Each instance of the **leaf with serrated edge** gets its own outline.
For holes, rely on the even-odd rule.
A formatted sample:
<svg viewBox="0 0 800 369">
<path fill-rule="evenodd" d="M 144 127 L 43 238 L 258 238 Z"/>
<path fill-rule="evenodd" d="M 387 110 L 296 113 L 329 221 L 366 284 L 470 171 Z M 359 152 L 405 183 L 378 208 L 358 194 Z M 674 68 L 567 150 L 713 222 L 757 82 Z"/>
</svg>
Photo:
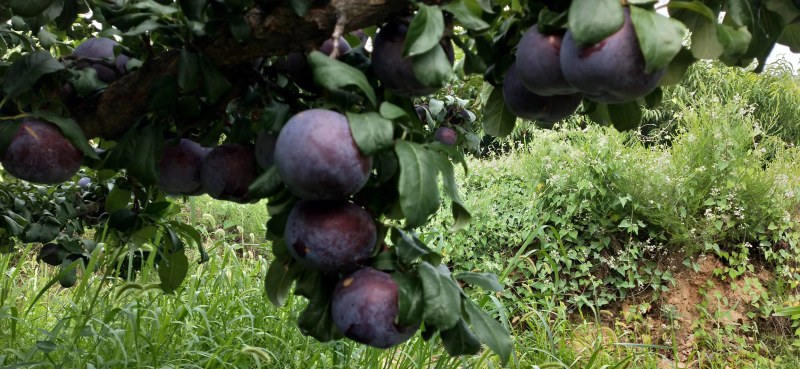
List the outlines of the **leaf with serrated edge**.
<svg viewBox="0 0 800 369">
<path fill-rule="evenodd" d="M 349 65 L 334 59 L 318 51 L 314 51 L 308 55 L 308 61 L 312 68 L 315 82 L 327 90 L 332 91 L 343 88 L 347 86 L 355 86 L 363 92 L 372 104 L 372 106 L 377 106 L 377 99 L 374 90 L 365 75 L 359 70 Z"/>
<path fill-rule="evenodd" d="M 394 120 L 408 115 L 402 108 L 394 104 L 387 102 L 383 102 L 380 106 L 379 111 L 381 115 L 385 118 L 390 120 Z"/>
<path fill-rule="evenodd" d="M 619 0 L 573 0 L 569 9 L 568 19 L 569 29 L 576 43 L 581 46 L 592 45 L 600 41 L 613 34 L 623 27 L 624 19 L 624 15 L 623 8 Z"/>
<path fill-rule="evenodd" d="M 391 275 L 398 286 L 398 303 L 397 326 L 411 326 L 418 325 L 422 317 L 424 307 L 424 303 L 421 284 L 418 278 L 400 273 L 392 273 Z"/>
<path fill-rule="evenodd" d="M 443 9 L 453 14 L 455 17 L 465 28 L 476 31 L 481 31 L 490 27 L 490 25 L 480 17 L 480 14 L 475 14 L 467 5 L 463 0 L 458 1 L 453 1 L 443 6 Z"/>
<path fill-rule="evenodd" d="M 161 282 L 160 287 L 166 292 L 172 292 L 178 288 L 188 273 L 188 259 L 183 251 L 179 251 L 177 252 L 165 254 L 158 264 L 158 274 Z"/>
<path fill-rule="evenodd" d="M 453 356 L 468 355 L 475 355 L 480 351 L 481 345 L 479 340 L 469 328 L 466 322 L 462 318 L 453 328 L 441 331 L 440 336 L 444 346 L 449 355 Z"/>
<path fill-rule="evenodd" d="M 489 273 L 485 273 L 466 272 L 455 275 L 455 278 L 464 282 L 468 284 L 475 285 L 487 290 L 497 292 L 502 291 L 502 286 L 499 282 L 498 278 L 496 275 Z"/>
<path fill-rule="evenodd" d="M 450 276 L 443 275 L 439 270 L 427 262 L 422 262 L 417 267 L 422 283 L 425 302 L 425 307 L 423 317 L 426 324 L 432 324 L 441 329 L 449 329 L 456 325 L 460 319 L 461 309 L 461 298 L 460 289 Z"/>
<path fill-rule="evenodd" d="M 361 114 L 357 113 L 347 112 L 347 118 L 349 123 L 353 138 L 361 152 L 365 155 L 369 156 L 393 146 L 394 140 L 394 127 L 391 120 L 385 118 L 375 112 L 369 112 Z"/>
<path fill-rule="evenodd" d="M 484 108 L 483 121 L 483 127 L 487 134 L 498 137 L 504 137 L 509 135 L 513 130 L 516 124 L 516 117 L 505 104 L 503 93 L 501 88 L 494 88 L 489 96 Z"/>
<path fill-rule="evenodd" d="M 50 52 L 39 50 L 23 56 L 12 64 L 5 73 L 3 84 L 3 90 L 6 94 L 5 99 L 11 99 L 26 91 L 30 90 L 33 86 L 42 76 L 64 69 L 65 67 L 51 56 Z"/>
<path fill-rule="evenodd" d="M 441 45 L 437 44 L 436 46 L 424 53 L 412 57 L 412 69 L 416 79 L 425 86 L 437 88 L 446 84 L 452 78 L 453 72 L 450 60 Z"/>
<path fill-rule="evenodd" d="M 674 19 L 669 18 L 654 11 L 645 10 L 637 7 L 631 7 L 631 18 L 645 61 L 647 73 L 651 73 L 662 68 L 666 67 L 669 63 L 681 49 L 683 38 L 687 30 L 681 22 Z"/>
<path fill-rule="evenodd" d="M 642 117 L 641 109 L 636 101 L 625 102 L 627 103 L 615 104 L 611 104 L 607 105 L 609 117 L 613 125 L 617 130 L 622 131 L 630 130 L 638 127 L 641 121 Z"/>
<path fill-rule="evenodd" d="M 444 33 L 444 19 L 441 10 L 438 6 L 431 6 L 420 3 L 418 11 L 410 23 L 408 29 L 405 40 L 403 54 L 404 57 L 412 56 L 422 54 L 428 51 L 438 44 Z"/>
<path fill-rule="evenodd" d="M 443 179 L 444 186 L 443 186 L 445 194 L 453 201 L 453 209 L 454 223 L 450 230 L 452 232 L 459 230 L 468 224 L 471 219 L 471 215 L 464 204 L 460 196 L 455 178 L 454 170 L 452 162 L 448 159 L 446 155 L 439 153 L 435 153 L 435 158 Z"/>
<path fill-rule="evenodd" d="M 251 198 L 265 198 L 274 195 L 280 190 L 283 183 L 281 178 L 277 171 L 277 168 L 273 165 L 266 170 L 249 186 L 248 191 Z"/>
<path fill-rule="evenodd" d="M 400 205 L 406 220 L 406 227 L 411 228 L 423 225 L 429 216 L 435 213 L 439 208 L 440 200 L 437 181 L 438 171 L 434 158 L 429 151 L 419 144 L 403 141 L 397 141 L 395 148 L 399 163 L 400 169 L 399 185 Z"/>
<path fill-rule="evenodd" d="M 292 260 L 274 260 L 270 265 L 265 278 L 265 289 L 267 296 L 272 304 L 276 306 L 283 306 L 289 291 L 295 280 L 299 274 L 298 271 L 299 269 Z"/>
<path fill-rule="evenodd" d="M 503 365 L 507 364 L 513 350 L 513 344 L 510 334 L 506 328 L 497 321 L 492 318 L 472 301 L 465 299 L 464 304 L 466 314 L 473 331 L 482 343 L 486 344 L 489 348 L 499 356 Z"/>
<path fill-rule="evenodd" d="M 99 159 L 99 157 L 95 151 L 90 145 L 79 125 L 72 118 L 66 118 L 48 111 L 37 111 L 30 114 L 31 116 L 43 119 L 57 126 L 61 132 L 74 146 L 80 150 L 87 156 L 95 159 Z"/>
</svg>

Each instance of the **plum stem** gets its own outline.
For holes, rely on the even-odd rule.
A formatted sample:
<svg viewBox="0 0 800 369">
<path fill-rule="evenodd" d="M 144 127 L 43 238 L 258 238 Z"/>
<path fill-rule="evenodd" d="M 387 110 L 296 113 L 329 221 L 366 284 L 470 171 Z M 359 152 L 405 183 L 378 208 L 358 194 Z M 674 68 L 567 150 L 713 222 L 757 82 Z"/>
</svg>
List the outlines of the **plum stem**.
<svg viewBox="0 0 800 369">
<path fill-rule="evenodd" d="M 333 45 L 332 51 L 329 56 L 333 59 L 336 59 L 339 55 L 339 47 L 340 39 L 342 36 L 347 23 L 347 16 L 340 12 L 337 16 L 337 21 L 333 33 L 331 37 Z"/>
<path fill-rule="evenodd" d="M 13 120 L 15 120 L 28 117 L 31 115 L 27 113 L 23 113 L 13 116 L 6 116 L 4 117 L 0 116 L 0 121 Z M 1 109 L 7 99 L 5 99 L 0 103 L 0 107 Z"/>
</svg>

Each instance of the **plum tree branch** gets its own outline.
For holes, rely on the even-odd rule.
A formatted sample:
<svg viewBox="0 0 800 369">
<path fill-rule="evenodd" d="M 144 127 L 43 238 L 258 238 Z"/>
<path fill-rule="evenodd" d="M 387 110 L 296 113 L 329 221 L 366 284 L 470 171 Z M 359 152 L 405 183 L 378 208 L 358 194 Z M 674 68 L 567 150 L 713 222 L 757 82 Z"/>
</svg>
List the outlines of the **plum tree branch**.
<svg viewBox="0 0 800 369">
<path fill-rule="evenodd" d="M 250 10 L 244 15 L 251 29 L 250 40 L 240 44 L 230 33 L 200 41 L 195 46 L 221 67 L 230 66 L 251 61 L 260 57 L 287 54 L 291 52 L 311 49 L 319 45 L 335 31 L 338 19 L 347 19 L 345 32 L 380 24 L 395 15 L 407 11 L 410 3 L 406 0 L 333 0 L 325 6 L 310 9 L 304 17 L 297 16 L 289 5 L 285 4 L 269 12 L 256 8 Z M 179 54 L 176 50 L 155 56 L 146 61 L 142 67 L 109 85 L 93 107 L 79 106 L 73 107 L 72 114 L 80 124 L 87 137 L 115 138 L 121 136 L 147 111 L 152 89 L 163 77 L 176 74 Z"/>
</svg>

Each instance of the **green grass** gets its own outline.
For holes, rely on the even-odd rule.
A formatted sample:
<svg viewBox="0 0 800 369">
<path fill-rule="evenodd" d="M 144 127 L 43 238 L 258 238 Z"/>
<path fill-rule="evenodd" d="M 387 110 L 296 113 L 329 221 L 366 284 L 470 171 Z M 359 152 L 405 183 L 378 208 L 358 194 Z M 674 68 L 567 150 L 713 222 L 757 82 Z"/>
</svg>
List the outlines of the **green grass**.
<svg viewBox="0 0 800 369">
<path fill-rule="evenodd" d="M 0 365 L 16 365 L 23 367 L 163 368 L 168 367 L 216 368 L 269 367 L 292 368 L 498 368 L 497 360 L 488 351 L 477 357 L 463 358 L 448 358 L 435 339 L 427 343 L 418 337 L 395 349 L 383 351 L 348 342 L 320 343 L 301 334 L 294 323 L 305 302 L 300 298 L 289 298 L 285 307 L 272 307 L 265 298 L 262 285 L 267 263 L 263 258 L 239 258 L 228 245 L 218 245 L 209 250 L 212 256 L 208 263 L 193 267 L 182 287 L 175 295 L 166 295 L 149 285 L 157 279 L 146 269 L 135 283 L 121 284 L 94 274 L 84 274 L 82 287 L 71 289 L 50 287 L 40 300 L 33 304 L 35 296 L 55 274 L 55 270 L 25 257 L 12 268 L 12 255 L 0 255 L 0 267 L 10 272 L 2 276 L 3 298 L 0 302 L 0 333 L 5 341 L 0 353 Z M 575 325 L 567 319 L 566 310 L 542 311 L 532 307 L 514 323 L 521 328 L 516 338 L 517 356 L 511 367 L 526 368 L 549 362 L 565 368 L 582 367 L 591 361 L 593 367 L 631 357 L 634 362 L 649 368 L 655 357 L 645 348 L 630 348 L 614 345 L 619 341 L 599 340 L 589 336 L 573 337 L 573 331 L 583 332 L 583 324 Z M 33 254 L 29 246 L 24 252 Z"/>
</svg>

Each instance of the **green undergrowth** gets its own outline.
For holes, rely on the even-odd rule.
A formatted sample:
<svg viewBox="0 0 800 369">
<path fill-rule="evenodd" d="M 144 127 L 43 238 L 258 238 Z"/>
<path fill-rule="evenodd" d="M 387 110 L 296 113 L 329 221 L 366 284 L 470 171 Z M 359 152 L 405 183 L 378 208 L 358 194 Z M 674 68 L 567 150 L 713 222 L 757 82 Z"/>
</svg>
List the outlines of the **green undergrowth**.
<svg viewBox="0 0 800 369">
<path fill-rule="evenodd" d="M 682 107 L 676 115 L 680 127 L 670 139 L 671 145 L 658 144 L 637 135 L 594 126 L 581 130 L 550 131 L 539 130 L 524 144 L 517 145 L 510 153 L 471 163 L 469 175 L 460 177 L 465 198 L 474 218 L 465 231 L 452 234 L 445 233 L 450 220 L 443 211 L 424 232 L 427 238 L 441 242 L 442 251 L 452 264 L 465 269 L 501 272 L 511 260 L 518 264 L 507 281 L 514 296 L 507 301 L 522 308 L 537 298 L 579 306 L 605 307 L 633 295 L 652 294 L 655 298 L 675 284 L 674 270 L 692 266 L 691 257 L 701 254 L 713 254 L 724 264 L 715 274 L 719 278 L 732 280 L 762 267 L 772 273 L 771 296 L 758 307 L 765 316 L 796 292 L 800 276 L 797 268 L 800 261 L 800 150 L 766 133 L 752 106 L 741 100 L 725 102 L 710 98 Z"/>
<path fill-rule="evenodd" d="M 122 283 L 115 279 L 106 279 L 97 274 L 83 273 L 80 288 L 64 289 L 47 285 L 57 274 L 57 269 L 38 263 L 30 256 L 11 266 L 11 255 L 0 255 L 0 267 L 6 272 L 0 276 L 0 336 L 4 339 L 0 352 L 0 367 L 31 368 L 415 368 L 498 368 L 498 360 L 487 350 L 475 357 L 449 358 L 435 338 L 427 342 L 418 337 L 394 349 L 379 350 L 345 341 L 321 343 L 302 335 L 295 323 L 306 302 L 302 298 L 290 297 L 282 309 L 271 306 L 264 295 L 263 284 L 268 260 L 261 257 L 243 258 L 229 245 L 221 242 L 209 248 L 211 259 L 205 264 L 192 266 L 188 278 L 174 295 L 164 294 L 151 284 L 158 281 L 153 270 L 145 269 L 135 283 Z M 528 368 L 545 364 L 552 368 L 591 368 L 628 362 L 635 367 L 653 367 L 659 356 L 647 347 L 629 346 L 617 339 L 609 340 L 608 334 L 616 337 L 619 333 L 598 330 L 587 336 L 586 328 L 592 324 L 571 324 L 564 309 L 532 310 L 529 315 L 514 319 L 514 325 L 525 324 L 531 328 L 515 336 L 516 354 L 509 367 Z M 488 300 L 487 309 L 502 317 L 507 316 L 507 311 Z M 99 250 L 95 255 L 100 263 L 104 262 L 104 255 Z M 34 247 L 27 247 L 25 255 L 34 254 Z"/>
</svg>

